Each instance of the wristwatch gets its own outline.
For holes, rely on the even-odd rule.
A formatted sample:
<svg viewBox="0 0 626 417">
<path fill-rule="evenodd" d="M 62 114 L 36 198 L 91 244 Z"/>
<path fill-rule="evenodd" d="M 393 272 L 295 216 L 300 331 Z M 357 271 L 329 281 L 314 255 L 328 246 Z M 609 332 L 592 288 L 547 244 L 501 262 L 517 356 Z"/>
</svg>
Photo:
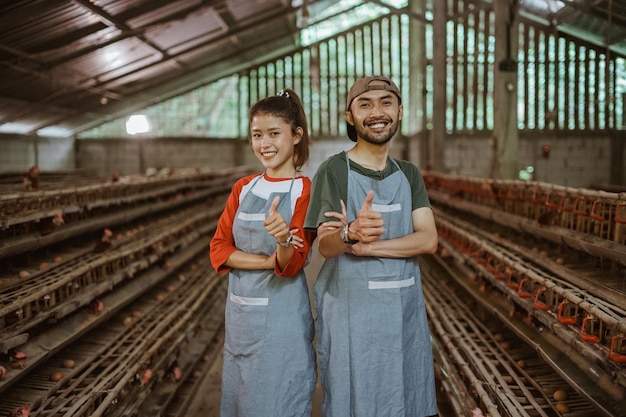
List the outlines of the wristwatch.
<svg viewBox="0 0 626 417">
<path fill-rule="evenodd" d="M 353 240 L 349 239 L 349 227 L 350 223 L 348 223 L 341 229 L 340 233 L 340 237 L 343 242 L 350 245 L 360 242 L 357 240 Z"/>
<path fill-rule="evenodd" d="M 276 240 L 279 245 L 285 247 L 289 247 L 291 244 L 293 240 L 293 236 L 290 232 L 285 242 L 281 242 L 277 240 L 279 239 Z"/>
</svg>

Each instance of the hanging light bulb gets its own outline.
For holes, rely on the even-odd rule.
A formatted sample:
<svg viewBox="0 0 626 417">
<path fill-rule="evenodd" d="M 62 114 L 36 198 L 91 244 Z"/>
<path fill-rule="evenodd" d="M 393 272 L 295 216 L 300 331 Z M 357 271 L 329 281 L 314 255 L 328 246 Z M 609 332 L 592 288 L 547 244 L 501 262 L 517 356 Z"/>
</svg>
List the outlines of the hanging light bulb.
<svg viewBox="0 0 626 417">
<path fill-rule="evenodd" d="M 126 130 L 128 134 L 134 135 L 140 133 L 145 133 L 150 131 L 150 124 L 146 116 L 141 114 L 137 114 L 129 117 L 128 121 L 126 123 Z"/>
</svg>

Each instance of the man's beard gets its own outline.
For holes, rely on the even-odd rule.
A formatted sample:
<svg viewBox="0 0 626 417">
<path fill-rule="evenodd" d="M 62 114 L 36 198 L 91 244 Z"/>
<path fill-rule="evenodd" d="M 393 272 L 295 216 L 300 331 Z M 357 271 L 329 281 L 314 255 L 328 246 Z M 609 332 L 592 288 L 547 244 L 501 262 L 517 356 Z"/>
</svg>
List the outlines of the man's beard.
<svg viewBox="0 0 626 417">
<path fill-rule="evenodd" d="M 366 129 L 362 125 L 354 126 L 357 133 L 357 137 L 362 139 L 369 143 L 374 144 L 385 144 L 389 142 L 393 137 L 397 131 L 398 127 L 398 124 L 390 125 L 391 127 L 383 132 L 372 134 Z"/>
</svg>

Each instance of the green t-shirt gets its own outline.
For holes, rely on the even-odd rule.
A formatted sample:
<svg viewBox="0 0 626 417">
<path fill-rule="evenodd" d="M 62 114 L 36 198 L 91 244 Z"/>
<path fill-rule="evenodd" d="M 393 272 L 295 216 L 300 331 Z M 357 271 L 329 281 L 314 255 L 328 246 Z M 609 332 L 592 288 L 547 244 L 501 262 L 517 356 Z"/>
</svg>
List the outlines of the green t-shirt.
<svg viewBox="0 0 626 417">
<path fill-rule="evenodd" d="M 316 230 L 319 224 L 333 219 L 324 216 L 324 212 L 331 211 L 341 212 L 340 200 L 347 201 L 347 193 L 348 175 L 346 163 L 346 153 L 342 152 L 330 157 L 320 165 L 312 181 L 311 196 L 304 225 L 305 229 Z M 399 167 L 409 181 L 412 192 L 412 210 L 424 207 L 431 207 L 424 181 L 417 166 L 407 161 L 396 159 L 398 167 L 389 158 L 384 170 L 378 171 L 368 169 L 350 160 L 350 169 L 375 180 L 381 180 L 397 171 Z"/>
</svg>

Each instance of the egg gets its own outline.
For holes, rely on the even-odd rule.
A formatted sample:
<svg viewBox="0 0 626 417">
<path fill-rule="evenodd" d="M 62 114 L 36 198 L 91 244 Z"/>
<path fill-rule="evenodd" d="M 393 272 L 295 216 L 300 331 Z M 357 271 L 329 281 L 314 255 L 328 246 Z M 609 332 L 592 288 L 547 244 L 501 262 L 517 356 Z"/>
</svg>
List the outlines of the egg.
<svg viewBox="0 0 626 417">
<path fill-rule="evenodd" d="M 19 278 L 21 279 L 25 279 L 29 277 L 30 275 L 31 274 L 27 271 L 23 271 L 25 270 L 19 272 Z"/>
<path fill-rule="evenodd" d="M 556 259 L 556 263 L 560 265 L 563 265 L 564 263 L 564 259 L 561 257 L 559 257 Z"/>
<path fill-rule="evenodd" d="M 71 359 L 65 359 L 64 361 L 63 359 L 62 365 L 64 368 L 68 368 L 69 369 L 74 368 L 75 364 L 75 361 Z"/>
<path fill-rule="evenodd" d="M 523 369 L 526 368 L 527 364 L 525 360 L 521 359 L 517 361 L 517 365 L 521 368 Z"/>
<path fill-rule="evenodd" d="M 63 376 L 62 372 L 60 372 L 56 371 L 58 372 L 53 372 L 50 376 L 50 381 L 56 382 L 60 381 L 63 377 Z"/>
<path fill-rule="evenodd" d="M 561 389 L 554 391 L 553 396 L 554 400 L 561 402 L 561 401 L 565 401 L 568 397 L 567 393 L 565 390 Z"/>
<path fill-rule="evenodd" d="M 47 262 L 41 262 L 39 266 L 39 271 L 44 271 L 48 269 L 49 265 Z"/>
<path fill-rule="evenodd" d="M 559 413 L 564 414 L 569 413 L 570 411 L 570 407 L 564 402 L 557 402 L 555 406 L 556 409 Z"/>
<path fill-rule="evenodd" d="M 128 327 L 129 326 L 131 325 L 133 321 L 132 317 L 128 316 L 125 316 L 123 320 L 123 324 Z"/>
<path fill-rule="evenodd" d="M 60 256 L 55 256 L 53 259 L 53 263 L 56 263 L 57 264 L 61 262 L 62 261 L 62 257 Z"/>
</svg>

